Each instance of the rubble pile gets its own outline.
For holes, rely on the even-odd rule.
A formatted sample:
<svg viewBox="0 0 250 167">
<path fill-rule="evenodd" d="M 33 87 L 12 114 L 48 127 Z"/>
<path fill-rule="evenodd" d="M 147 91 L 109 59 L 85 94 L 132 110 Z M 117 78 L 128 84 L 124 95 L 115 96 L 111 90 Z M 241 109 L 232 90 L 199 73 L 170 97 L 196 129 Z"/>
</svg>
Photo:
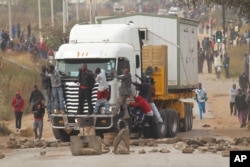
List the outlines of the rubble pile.
<svg viewBox="0 0 250 167">
<path fill-rule="evenodd" d="M 220 139 L 213 137 L 207 136 L 199 138 L 188 139 L 182 138 L 175 138 L 153 139 L 136 139 L 130 140 L 130 146 L 139 147 L 143 147 L 138 152 L 138 154 L 155 153 L 159 152 L 160 153 L 171 153 L 171 151 L 165 147 L 170 144 L 177 150 L 185 154 L 191 154 L 195 152 L 208 153 L 213 153 L 218 154 L 224 157 L 229 157 L 230 151 L 245 150 L 250 150 L 250 137 L 243 137 L 231 139 Z M 52 147 L 63 147 L 67 146 L 70 147 L 70 143 L 66 143 L 58 141 L 47 141 L 43 139 L 38 140 L 34 140 L 26 138 L 21 138 L 17 139 L 13 134 L 11 134 L 6 144 L 6 148 L 13 149 L 23 149 L 41 147 L 41 148 Z M 102 154 L 107 153 L 112 153 L 110 147 L 102 143 Z M 6 156 L 0 151 L 0 160 Z M 146 151 L 145 147 L 152 147 L 151 151 Z M 42 151 L 40 155 L 44 155 L 47 153 Z M 129 149 L 129 153 L 136 152 Z M 120 151 L 122 155 L 122 150 L 120 150 Z M 166 144 L 166 146 L 163 145 Z"/>
</svg>

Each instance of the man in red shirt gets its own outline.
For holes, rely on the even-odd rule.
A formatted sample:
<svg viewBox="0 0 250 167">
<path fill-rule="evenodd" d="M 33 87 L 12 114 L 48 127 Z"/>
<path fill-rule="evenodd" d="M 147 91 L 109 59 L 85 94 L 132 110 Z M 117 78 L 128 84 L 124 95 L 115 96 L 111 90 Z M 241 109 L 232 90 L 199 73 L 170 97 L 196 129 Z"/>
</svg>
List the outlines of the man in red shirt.
<svg viewBox="0 0 250 167">
<path fill-rule="evenodd" d="M 134 96 L 135 102 L 132 102 L 128 105 L 131 107 L 140 107 L 143 113 L 144 113 L 144 117 L 143 118 L 141 127 L 138 137 L 139 138 L 141 137 L 141 133 L 142 134 L 146 123 L 148 123 L 149 124 L 151 133 L 153 138 L 158 138 L 156 125 L 154 121 L 154 115 L 152 110 L 149 104 L 144 98 L 140 96 L 136 96 L 135 98 Z"/>
<path fill-rule="evenodd" d="M 21 128 L 21 122 L 24 109 L 25 105 L 25 102 L 20 93 L 21 92 L 16 92 L 16 97 L 12 99 L 12 106 L 14 110 L 16 122 L 16 131 L 19 131 Z"/>
</svg>

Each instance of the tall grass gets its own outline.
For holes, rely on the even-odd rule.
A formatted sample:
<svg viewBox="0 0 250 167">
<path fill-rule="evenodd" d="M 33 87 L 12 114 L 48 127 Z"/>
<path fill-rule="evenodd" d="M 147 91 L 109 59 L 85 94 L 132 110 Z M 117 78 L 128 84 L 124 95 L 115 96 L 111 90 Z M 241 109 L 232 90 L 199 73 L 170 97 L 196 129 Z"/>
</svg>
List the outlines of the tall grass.
<svg viewBox="0 0 250 167">
<path fill-rule="evenodd" d="M 41 88 L 40 77 L 39 78 L 40 68 L 43 63 L 44 65 L 44 59 L 43 61 L 38 58 L 34 58 L 32 55 L 26 54 L 14 54 L 10 55 L 4 54 L 4 58 L 11 60 L 12 64 L 4 59 L 0 59 L 0 120 L 8 120 L 12 119 L 14 115 L 13 110 L 11 106 L 11 102 L 15 95 L 16 91 L 20 91 L 22 96 L 26 102 L 26 106 L 24 112 L 25 114 L 31 112 L 31 107 L 28 102 L 29 102 L 29 98 L 35 84 L 39 85 L 39 88 Z"/>
<path fill-rule="evenodd" d="M 244 68 L 244 54 L 249 51 L 249 46 L 247 45 L 242 45 L 240 46 L 233 46 L 229 49 L 227 50 L 230 58 L 230 76 L 236 78 L 238 78 L 241 73 L 243 72 Z"/>
</svg>

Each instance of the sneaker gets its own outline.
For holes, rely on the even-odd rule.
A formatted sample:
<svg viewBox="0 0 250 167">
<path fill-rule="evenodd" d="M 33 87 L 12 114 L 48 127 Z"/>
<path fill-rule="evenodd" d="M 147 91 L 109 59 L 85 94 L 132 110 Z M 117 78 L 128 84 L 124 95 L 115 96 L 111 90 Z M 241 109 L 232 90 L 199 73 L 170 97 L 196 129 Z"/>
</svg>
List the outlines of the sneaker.
<svg viewBox="0 0 250 167">
<path fill-rule="evenodd" d="M 20 129 L 16 128 L 16 132 L 20 131 L 18 130 Z"/>
</svg>

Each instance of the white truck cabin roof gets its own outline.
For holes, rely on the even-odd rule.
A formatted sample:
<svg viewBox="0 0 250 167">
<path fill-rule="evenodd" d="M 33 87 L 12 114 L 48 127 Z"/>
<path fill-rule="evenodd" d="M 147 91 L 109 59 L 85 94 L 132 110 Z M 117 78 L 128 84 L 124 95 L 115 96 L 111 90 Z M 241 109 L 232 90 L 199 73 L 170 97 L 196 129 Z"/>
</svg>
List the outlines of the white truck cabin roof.
<svg viewBox="0 0 250 167">
<path fill-rule="evenodd" d="M 72 43 L 68 43 L 70 44 L 65 44 L 61 45 L 59 49 L 56 53 L 55 55 L 55 59 L 79 59 L 98 58 L 117 58 L 117 55 L 120 53 L 129 54 L 134 52 L 134 48 L 132 46 L 125 43 L 108 43 L 110 44 L 102 43 L 78 43 L 74 44 Z"/>
<path fill-rule="evenodd" d="M 126 43 L 132 45 L 135 50 L 140 50 L 140 45 L 138 29 L 132 23 L 130 24 L 97 24 L 83 25 L 77 24 L 71 29 L 69 39 L 69 43 Z"/>
</svg>

